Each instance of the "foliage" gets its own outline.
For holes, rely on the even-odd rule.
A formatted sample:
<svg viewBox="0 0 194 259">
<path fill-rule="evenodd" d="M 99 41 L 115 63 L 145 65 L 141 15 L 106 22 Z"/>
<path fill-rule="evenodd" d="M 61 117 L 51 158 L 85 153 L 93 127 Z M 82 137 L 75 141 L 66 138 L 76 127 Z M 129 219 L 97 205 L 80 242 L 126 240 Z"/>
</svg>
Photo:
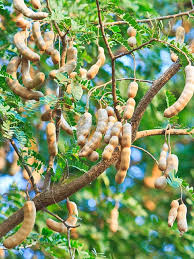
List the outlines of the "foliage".
<svg viewBox="0 0 194 259">
<path fill-rule="evenodd" d="M 69 36 L 75 37 L 75 45 L 78 51 L 78 62 L 76 72 L 82 67 L 88 70 L 96 61 L 97 55 L 97 44 L 105 48 L 106 62 L 93 81 L 84 80 L 77 76 L 71 80 L 67 74 L 58 73 L 55 81 L 48 80 L 49 71 L 57 68 L 46 54 L 41 55 L 40 65 L 33 64 L 34 68 L 44 72 L 47 78 L 46 83 L 40 90 L 46 95 L 38 101 L 24 101 L 12 92 L 5 81 L 12 76 L 6 73 L 7 62 L 14 56 L 18 55 L 17 50 L 13 44 L 13 37 L 18 29 L 13 21 L 13 8 L 11 0 L 7 1 L 1 0 L 0 5 L 0 61 L 2 66 L 0 72 L 0 147 L 6 148 L 6 165 L 0 169 L 0 189 L 6 192 L 0 196 L 0 223 L 24 205 L 26 196 L 25 191 L 28 182 L 23 179 L 20 169 L 14 177 L 9 174 L 13 158 L 13 148 L 9 145 L 8 140 L 14 139 L 24 160 L 32 170 L 44 168 L 43 181 L 48 163 L 48 153 L 45 132 L 46 122 L 40 122 L 40 116 L 44 110 L 45 105 L 53 110 L 58 103 L 63 110 L 63 115 L 74 130 L 73 135 L 69 136 L 61 130 L 59 138 L 59 152 L 56 158 L 52 178 L 52 183 L 68 183 L 87 172 L 95 163 L 78 156 L 79 148 L 77 144 L 75 126 L 80 115 L 84 112 L 88 91 L 92 91 L 96 85 L 102 85 L 111 80 L 111 62 L 98 25 L 98 19 L 95 1 L 49 0 L 52 12 L 42 25 L 43 30 L 50 30 L 52 20 L 56 21 L 60 29 L 64 34 L 69 29 Z M 116 171 L 113 166 L 108 169 L 96 180 L 73 195 L 70 199 L 77 203 L 79 211 L 79 226 L 71 239 L 71 246 L 75 251 L 75 258 L 124 258 L 192 258 L 192 238 L 193 230 L 191 229 L 180 239 L 177 224 L 170 230 L 167 225 L 167 217 L 171 201 L 180 197 L 180 187 L 183 191 L 183 198 L 188 208 L 188 226 L 193 224 L 191 207 L 194 196 L 191 182 L 194 172 L 192 155 L 194 151 L 190 136 L 171 136 L 171 144 L 172 150 L 179 158 L 179 169 L 177 174 L 171 171 L 167 189 L 162 191 L 146 187 L 143 183 L 144 176 L 150 176 L 155 162 L 145 153 L 132 147 L 131 164 L 125 182 L 119 186 L 114 180 Z M 127 43 L 128 36 L 126 32 L 129 25 L 137 29 L 137 47 L 153 38 L 159 39 L 171 45 L 154 41 L 134 53 L 136 62 L 136 79 L 156 80 L 172 63 L 170 59 L 170 49 L 178 55 L 182 68 L 154 98 L 147 108 L 138 130 L 144 130 L 158 128 L 165 128 L 169 124 L 175 128 L 187 128 L 192 129 L 192 112 L 194 106 L 192 102 L 177 116 L 167 119 L 162 116 L 165 108 L 173 104 L 180 95 L 184 85 L 184 66 L 188 65 L 185 55 L 193 62 L 193 56 L 188 48 L 193 30 L 186 34 L 186 43 L 180 44 L 174 41 L 174 28 L 181 24 L 181 17 L 175 19 L 162 21 L 154 20 L 149 23 L 141 23 L 136 21 L 191 9 L 187 1 L 155 1 L 137 0 L 133 1 L 125 0 L 101 0 L 100 4 L 103 22 L 109 23 L 121 20 L 126 23 L 122 25 L 108 25 L 105 29 L 105 34 L 113 53 L 118 54 L 132 50 Z M 44 211 L 38 211 L 34 231 L 23 244 L 11 251 L 6 251 L 6 258 L 32 258 L 34 254 L 39 258 L 69 258 L 68 240 L 66 235 L 55 233 L 47 228 L 45 223 L 48 216 Z M 92 115 L 94 131 L 96 123 L 96 112 L 100 105 L 107 104 L 113 106 L 112 94 L 105 94 L 112 91 L 111 83 L 93 92 L 90 98 L 89 111 Z M 126 55 L 116 61 L 116 79 L 134 77 L 134 61 L 132 55 Z M 164 140 L 164 136 L 155 136 L 137 140 L 134 144 L 147 150 L 158 159 Z M 122 106 L 126 103 L 129 80 L 117 81 L 117 97 L 119 102 L 118 109 L 122 110 Z M 110 232 L 108 220 L 111 212 L 117 201 L 119 202 L 119 230 L 115 233 Z M 65 219 L 67 215 L 66 201 L 49 206 L 49 210 Z M 151 85 L 145 82 L 139 82 L 138 94 L 135 98 L 137 105 Z M 59 85 L 63 89 L 64 94 L 59 101 L 54 93 Z M 30 140 L 37 142 L 39 148 L 38 152 L 30 150 Z M 65 93 L 66 88 L 70 82 L 72 86 L 72 94 Z M 58 48 L 61 43 L 57 37 L 54 48 Z M 101 155 L 105 145 L 103 144 L 97 151 Z M 35 158 L 34 164 L 29 164 L 29 158 Z M 149 201 L 154 202 L 152 208 L 147 205 Z M 9 235 L 18 230 L 18 226 L 8 234 Z M 34 192 L 30 190 L 30 196 L 34 198 Z M 192 20 L 188 19 L 191 28 Z M 21 78 L 18 73 L 19 81 L 22 82 Z M 56 34 L 56 27 L 52 26 Z M 21 161 L 17 162 L 21 167 Z"/>
</svg>

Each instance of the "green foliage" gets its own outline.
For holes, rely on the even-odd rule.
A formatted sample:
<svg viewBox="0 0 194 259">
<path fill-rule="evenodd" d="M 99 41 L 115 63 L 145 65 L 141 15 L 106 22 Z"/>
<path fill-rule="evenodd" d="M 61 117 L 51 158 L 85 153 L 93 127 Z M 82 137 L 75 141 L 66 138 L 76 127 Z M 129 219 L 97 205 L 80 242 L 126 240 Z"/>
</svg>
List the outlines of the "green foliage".
<svg viewBox="0 0 194 259">
<path fill-rule="evenodd" d="M 171 92 L 167 90 L 166 93 L 166 99 L 167 107 L 169 107 L 176 102 L 176 98 L 175 97 Z M 180 116 L 177 115 L 173 116 L 173 117 L 169 119 L 169 122 L 172 124 L 177 124 L 179 119 L 179 117 Z"/>
</svg>

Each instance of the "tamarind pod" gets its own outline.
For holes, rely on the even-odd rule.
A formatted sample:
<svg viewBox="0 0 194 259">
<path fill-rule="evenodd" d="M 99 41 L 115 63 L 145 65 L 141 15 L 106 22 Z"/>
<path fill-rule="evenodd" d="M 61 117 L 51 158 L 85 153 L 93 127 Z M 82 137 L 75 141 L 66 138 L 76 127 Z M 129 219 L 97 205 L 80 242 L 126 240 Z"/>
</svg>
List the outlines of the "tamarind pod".
<svg viewBox="0 0 194 259">
<path fill-rule="evenodd" d="M 175 174 L 178 170 L 178 162 L 179 164 L 178 158 L 177 156 L 173 154 L 169 154 L 168 158 L 167 159 L 167 164 L 165 172 L 165 176 L 167 177 L 168 176 L 170 172 L 175 171 Z"/>
<path fill-rule="evenodd" d="M 77 74 L 77 72 L 71 72 L 69 76 L 71 79 L 75 79 L 75 78 Z"/>
<path fill-rule="evenodd" d="M 185 67 L 186 79 L 186 83 L 184 88 L 180 96 L 176 102 L 165 110 L 164 112 L 164 116 L 168 118 L 174 116 L 184 109 L 192 97 L 193 96 L 194 88 L 194 66 L 188 65 Z"/>
<path fill-rule="evenodd" d="M 111 159 L 112 155 L 112 154 L 114 151 L 115 147 L 113 145 L 109 144 L 104 148 L 103 154 L 102 152 L 102 157 L 104 160 L 108 160 Z"/>
<path fill-rule="evenodd" d="M 95 64 L 88 70 L 87 75 L 87 79 L 90 80 L 94 78 L 97 74 L 99 70 L 100 67 L 97 65 Z"/>
<path fill-rule="evenodd" d="M 53 43 L 54 39 L 55 35 L 54 37 L 54 32 L 50 31 L 46 32 L 45 31 L 43 38 L 45 42 L 46 46 L 45 52 L 49 55 L 51 56 L 52 61 L 54 64 L 58 64 L 60 60 L 60 54 L 58 50 L 54 49 Z"/>
<path fill-rule="evenodd" d="M 111 136 L 119 136 L 122 129 L 122 123 L 118 121 L 116 122 L 115 122 L 112 128 L 111 132 Z"/>
<path fill-rule="evenodd" d="M 136 29 L 134 27 L 130 26 L 129 28 L 128 26 L 127 32 L 128 36 L 132 37 L 133 35 L 135 38 L 136 34 Z"/>
<path fill-rule="evenodd" d="M 172 227 L 175 220 L 177 216 L 178 206 L 179 208 L 179 202 L 177 200 L 173 200 L 171 203 L 171 208 L 169 212 L 168 219 L 168 226 L 171 227 Z"/>
<path fill-rule="evenodd" d="M 8 85 L 10 88 L 15 94 L 20 96 L 25 99 L 30 100 L 39 100 L 41 96 L 42 97 L 44 96 L 41 92 L 29 90 L 25 88 L 20 85 L 17 79 L 17 70 L 19 65 L 21 61 L 22 60 L 18 57 L 13 57 L 9 63 L 7 67 L 7 73 L 9 73 L 14 79 L 13 81 L 11 78 L 7 78 L 6 80 Z"/>
<path fill-rule="evenodd" d="M 111 211 L 110 216 L 109 227 L 112 232 L 117 232 L 118 228 L 118 217 L 119 215 L 118 208 L 114 207 Z"/>
<path fill-rule="evenodd" d="M 109 122 L 108 123 L 106 132 L 104 138 L 105 143 L 109 143 L 109 142 L 111 135 L 112 128 L 116 120 L 116 118 L 112 116 L 109 116 L 108 118 Z"/>
<path fill-rule="evenodd" d="M 173 52 L 171 50 L 171 56 L 170 54 L 171 60 L 172 62 L 176 62 L 178 60 L 178 56 Z"/>
<path fill-rule="evenodd" d="M 137 44 L 136 38 L 137 37 L 133 36 L 129 38 L 128 39 L 127 41 L 130 46 L 133 47 Z"/>
<path fill-rule="evenodd" d="M 73 131 L 71 127 L 68 123 L 63 116 L 62 114 L 61 119 L 61 121 L 60 126 L 62 130 L 64 130 L 67 134 L 72 135 L 73 135 Z"/>
<path fill-rule="evenodd" d="M 76 68 L 77 62 L 75 61 L 70 62 L 72 63 L 66 64 L 64 66 L 57 70 L 54 70 L 50 71 L 49 76 L 52 78 L 56 78 L 57 73 L 63 73 L 67 72 L 69 74 Z"/>
<path fill-rule="evenodd" d="M 121 171 L 124 170 L 122 171 L 128 170 L 128 169 L 130 165 L 130 159 L 131 149 L 128 147 L 124 147 L 121 151 L 121 160 L 120 167 Z"/>
<path fill-rule="evenodd" d="M 79 69 L 80 76 L 82 79 L 86 79 L 87 71 L 86 69 L 82 68 Z"/>
<path fill-rule="evenodd" d="M 93 162 L 97 161 L 99 159 L 99 155 L 98 152 L 94 151 L 88 156 L 87 157 L 88 159 Z"/>
<path fill-rule="evenodd" d="M 177 222 L 178 228 L 180 232 L 181 237 L 185 232 L 189 231 L 188 230 L 187 221 L 186 217 L 187 213 L 187 208 L 185 204 L 181 204 L 178 208 L 177 217 Z"/>
<path fill-rule="evenodd" d="M 85 112 L 79 119 L 77 125 L 77 138 L 79 138 L 81 136 L 87 137 L 89 134 L 91 129 L 92 123 L 92 116 L 89 112 Z M 79 142 L 78 144 L 80 145 Z"/>
<path fill-rule="evenodd" d="M 52 122 L 51 122 L 47 124 L 46 131 L 47 138 L 48 148 L 49 154 L 52 156 L 56 156 L 58 152 L 58 150 L 56 140 L 56 128 L 54 123 Z"/>
<path fill-rule="evenodd" d="M 34 20 L 41 20 L 47 17 L 48 17 L 48 13 L 44 12 L 35 12 L 28 8 L 24 2 L 24 0 L 13 0 L 13 4 L 15 9 L 19 12 L 23 14 L 25 16 Z"/>
<path fill-rule="evenodd" d="M 128 98 L 134 98 L 136 96 L 138 89 L 138 84 L 134 81 L 135 82 L 131 82 L 129 85 L 128 90 Z"/>
<path fill-rule="evenodd" d="M 117 147 L 119 143 L 119 139 L 118 136 L 112 136 L 110 139 L 109 144 L 113 146 L 115 149 Z"/>
<path fill-rule="evenodd" d="M 92 151 L 96 150 L 97 146 L 98 148 L 100 144 L 102 139 L 102 133 L 100 132 L 95 131 L 95 132 L 92 137 L 85 145 L 81 150 L 79 153 L 80 158 L 81 157 L 84 157 L 89 156 L 92 152 Z"/>
<path fill-rule="evenodd" d="M 31 2 L 32 6 L 36 9 L 40 9 L 41 8 L 41 4 L 39 0 L 31 0 Z"/>
<path fill-rule="evenodd" d="M 68 216 L 73 216 L 73 215 L 77 217 L 78 217 L 78 211 L 76 203 L 71 201 L 67 199 L 66 205 L 68 210 Z"/>
<path fill-rule="evenodd" d="M 189 49 L 191 53 L 194 53 L 194 39 L 192 39 L 189 46 Z"/>
<path fill-rule="evenodd" d="M 185 29 L 181 26 L 179 26 L 176 30 L 176 42 L 179 42 L 180 44 L 184 43 L 185 31 Z"/>
<path fill-rule="evenodd" d="M 100 47 L 98 47 L 98 54 L 99 52 L 98 56 L 97 60 L 98 60 L 96 64 L 100 66 L 99 67 L 103 66 L 105 62 L 105 58 L 106 60 L 104 52 L 104 48 Z"/>
<path fill-rule="evenodd" d="M 69 64 L 74 61 L 76 62 L 77 60 L 77 49 L 76 48 L 72 46 L 73 47 L 69 47 L 67 50 L 67 58 L 66 63 Z"/>
<path fill-rule="evenodd" d="M 44 112 L 41 116 L 41 120 L 44 121 L 50 121 L 52 117 L 52 114 L 53 110 L 52 109 L 48 109 L 48 110 Z"/>
<path fill-rule="evenodd" d="M 127 170 L 121 170 L 121 169 L 116 173 L 115 178 L 115 182 L 118 184 L 124 183 L 122 182 L 124 181 L 127 174 Z"/>
<path fill-rule="evenodd" d="M 22 79 L 24 86 L 28 88 L 29 89 L 38 88 L 44 83 L 45 77 L 44 73 L 40 72 L 36 73 L 35 77 L 32 80 L 30 73 L 30 61 L 25 58 L 22 58 L 21 71 L 22 75 Z"/>
<path fill-rule="evenodd" d="M 106 131 L 108 122 L 108 115 L 106 109 L 99 109 L 98 112 L 98 121 L 97 125 L 96 130 L 97 131 L 101 132 L 103 135 Z"/>
<path fill-rule="evenodd" d="M 158 166 L 161 171 L 162 171 L 166 170 L 167 162 L 167 158 L 168 146 L 166 142 L 163 144 L 162 150 L 160 154 L 159 162 Z"/>
<path fill-rule="evenodd" d="M 3 248 L 0 248 L 0 259 L 4 259 L 5 257 L 5 252 Z"/>
<path fill-rule="evenodd" d="M 166 176 L 164 175 L 162 176 L 161 176 L 155 179 L 154 185 L 156 189 L 164 189 L 166 187 L 167 183 Z"/>
<path fill-rule="evenodd" d="M 19 13 L 19 16 L 18 14 L 15 20 L 16 26 L 20 28 L 22 28 L 22 30 L 25 30 L 30 27 L 30 22 L 23 18 L 23 14 L 21 13 Z"/>
<path fill-rule="evenodd" d="M 125 120 L 131 119 L 132 116 L 134 111 L 135 105 L 136 104 L 134 99 L 133 98 L 129 98 L 126 105 L 123 116 Z"/>
<path fill-rule="evenodd" d="M 121 140 L 121 146 L 124 147 L 130 147 L 131 145 L 131 124 L 129 123 L 125 123 L 123 126 L 122 130 L 123 132 Z"/>
<path fill-rule="evenodd" d="M 31 60 L 33 62 L 38 61 L 40 60 L 40 56 L 27 47 L 25 41 L 28 36 L 29 36 L 29 32 L 24 31 L 21 31 L 17 32 L 14 36 L 14 43 L 16 46 L 20 54 L 29 60 Z"/>
<path fill-rule="evenodd" d="M 149 177 L 145 177 L 144 180 L 144 185 L 149 188 L 154 188 L 155 186 L 155 182 L 156 178 L 152 176 L 147 176 Z"/>
<path fill-rule="evenodd" d="M 61 233 L 67 233 L 67 229 L 65 225 L 61 222 L 60 223 L 55 221 L 56 220 L 53 220 L 49 218 L 46 220 L 46 223 L 47 227 L 51 229 L 56 232 Z"/>
<path fill-rule="evenodd" d="M 112 107 L 108 106 L 107 105 L 106 110 L 108 114 L 108 116 L 114 116 L 115 115 L 114 110 Z"/>
<path fill-rule="evenodd" d="M 19 230 L 16 233 L 4 240 L 3 244 L 6 248 L 10 249 L 20 244 L 28 237 L 32 230 L 33 229 L 36 217 L 36 209 L 35 205 L 33 201 L 27 201 L 24 206 L 24 218 L 23 223 Z"/>
<path fill-rule="evenodd" d="M 38 22 L 34 22 L 32 26 L 32 31 L 34 39 L 38 47 L 41 51 L 45 51 L 46 47 L 46 44 L 41 34 L 40 25 L 41 24 L 37 21 Z"/>
</svg>

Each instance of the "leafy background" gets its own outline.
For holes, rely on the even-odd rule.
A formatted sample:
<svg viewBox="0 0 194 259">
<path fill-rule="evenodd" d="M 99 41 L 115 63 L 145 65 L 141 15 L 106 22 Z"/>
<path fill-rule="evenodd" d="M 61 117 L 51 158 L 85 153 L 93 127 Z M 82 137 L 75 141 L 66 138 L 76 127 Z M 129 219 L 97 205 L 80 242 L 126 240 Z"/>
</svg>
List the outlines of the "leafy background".
<svg viewBox="0 0 194 259">
<path fill-rule="evenodd" d="M 171 230 L 167 225 L 167 217 L 171 201 L 180 197 L 180 188 L 173 188 L 172 184 L 162 191 L 156 190 L 145 186 L 143 180 L 147 176 L 151 176 L 154 165 L 154 161 L 146 154 L 134 148 L 131 155 L 132 163 L 124 183 L 118 186 L 114 181 L 115 170 L 112 166 L 94 182 L 71 197 L 78 205 L 80 226 L 71 238 L 71 246 L 76 249 L 76 258 L 83 258 L 191 258 L 193 254 L 192 239 L 192 188 L 189 188 L 194 174 L 192 154 L 194 153 L 191 136 L 171 136 L 172 151 L 179 157 L 179 169 L 176 177 L 183 179 L 183 196 L 188 208 L 188 219 L 189 231 L 180 237 L 176 223 Z M 13 36 L 18 29 L 12 19 L 12 1 L 4 1 L 0 2 L 0 62 L 1 66 L 0 77 L 0 112 L 1 122 L 0 144 L 7 148 L 6 163 L 0 171 L 0 222 L 24 205 L 26 182 L 23 178 L 21 168 L 14 176 L 10 176 L 10 170 L 13 159 L 13 150 L 6 141 L 7 138 L 14 138 L 18 147 L 22 148 L 29 146 L 29 139 L 35 138 L 39 145 L 39 153 L 23 153 L 24 159 L 30 156 L 35 156 L 37 162 L 32 165 L 39 171 L 41 166 L 46 167 L 48 160 L 47 144 L 45 137 L 45 123 L 40 124 L 40 117 L 44 104 L 49 104 L 52 108 L 56 102 L 53 92 L 36 103 L 32 101 L 24 103 L 21 99 L 11 92 L 6 83 L 5 78 L 6 65 L 11 58 L 17 54 L 16 48 L 13 44 Z M 103 13 L 103 19 L 107 22 L 115 21 L 118 16 L 126 21 L 137 29 L 137 41 L 139 45 L 154 37 L 173 42 L 175 34 L 175 28 L 181 24 L 181 18 L 171 21 L 171 29 L 167 20 L 160 22 L 154 22 L 150 25 L 136 22 L 137 19 L 147 18 L 176 13 L 190 9 L 190 1 L 174 1 L 138 0 L 134 1 L 124 0 L 104 0 L 99 2 Z M 46 21 L 56 20 L 63 32 L 71 26 L 70 35 L 76 37 L 76 46 L 78 50 L 78 62 L 77 71 L 81 66 L 87 69 L 95 62 L 97 55 L 97 13 L 95 1 L 89 0 L 72 1 L 50 0 L 53 13 Z M 167 105 L 166 100 L 171 103 L 175 101 L 182 91 L 185 81 L 183 68 L 165 85 L 145 111 L 139 130 L 158 128 L 165 128 L 169 122 L 178 128 L 192 128 L 193 124 L 192 112 L 194 108 L 192 100 L 180 114 L 169 121 L 163 117 L 163 112 Z M 38 212 L 35 227 L 33 232 L 23 245 L 11 251 L 6 251 L 6 258 L 69 258 L 66 236 L 54 233 L 46 227 L 45 221 L 49 216 L 42 212 Z M 72 138 L 62 131 L 59 142 L 59 154 L 57 158 L 52 181 L 57 183 L 67 172 L 66 161 L 68 161 L 70 178 L 64 181 L 68 182 L 86 172 L 94 163 L 90 162 L 83 158 L 79 159 L 75 133 Z M 137 78 L 153 80 L 163 73 L 171 64 L 169 48 L 163 44 L 154 43 L 135 53 Z M 85 84 L 89 90 L 97 84 L 102 84 L 110 80 L 111 66 L 106 50 L 107 61 L 95 79 L 90 82 L 82 82 L 79 77 L 73 82 L 74 86 L 73 96 L 77 101 L 73 104 L 70 95 L 65 94 L 63 102 L 69 105 L 64 106 L 64 116 L 71 125 L 75 127 L 78 115 L 84 112 L 87 90 L 82 91 L 81 85 Z M 115 53 L 120 53 L 128 49 L 126 32 L 128 25 L 110 26 L 106 29 L 106 35 L 111 46 Z M 162 145 L 164 141 L 164 136 L 153 136 L 136 141 L 135 145 L 145 148 L 158 159 Z M 133 77 L 133 58 L 125 55 L 116 62 L 116 78 Z M 109 229 L 108 220 L 110 216 L 110 211 L 119 200 L 119 229 L 117 233 L 112 233 Z M 97 90 L 90 100 L 90 111 L 93 115 L 93 125 L 96 123 L 95 114 L 98 107 L 100 97 L 106 92 L 111 90 L 111 85 L 107 85 L 105 89 Z M 47 80 L 42 90 L 45 94 L 50 89 L 55 92 L 57 82 L 63 85 L 67 79 L 65 75 L 60 75 L 56 82 Z M 49 71 L 54 68 L 51 59 L 45 55 L 41 55 L 40 70 L 44 72 L 47 78 Z M 129 81 L 120 81 L 117 85 L 118 99 L 124 103 L 127 99 L 126 91 Z M 64 218 L 67 212 L 65 201 L 49 206 L 49 210 Z M 188 19 L 190 28 L 187 32 L 184 45 L 178 46 L 188 54 L 188 46 L 193 35 L 192 19 Z M 139 83 L 139 90 L 136 99 L 136 104 L 151 86 L 146 83 Z M 104 99 L 109 105 L 113 105 L 111 95 L 106 95 Z M 178 54 L 183 67 L 186 65 L 184 55 Z M 99 45 L 105 47 L 100 33 Z M 42 30 L 50 29 L 50 25 L 44 24 Z M 101 155 L 104 146 L 98 150 Z M 29 194 L 33 197 L 33 191 Z M 72 105 L 72 109 L 67 108 Z"/>
</svg>

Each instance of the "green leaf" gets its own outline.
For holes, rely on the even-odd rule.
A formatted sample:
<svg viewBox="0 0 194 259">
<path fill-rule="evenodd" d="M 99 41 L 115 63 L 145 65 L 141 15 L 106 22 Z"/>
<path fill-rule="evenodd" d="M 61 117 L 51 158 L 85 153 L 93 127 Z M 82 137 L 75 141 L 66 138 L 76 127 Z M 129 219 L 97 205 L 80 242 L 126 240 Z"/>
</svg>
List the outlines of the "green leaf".
<svg viewBox="0 0 194 259">
<path fill-rule="evenodd" d="M 72 87 L 71 92 L 72 92 L 72 96 L 78 101 L 81 99 L 83 92 L 83 90 L 81 86 L 76 84 L 72 83 Z"/>
</svg>

